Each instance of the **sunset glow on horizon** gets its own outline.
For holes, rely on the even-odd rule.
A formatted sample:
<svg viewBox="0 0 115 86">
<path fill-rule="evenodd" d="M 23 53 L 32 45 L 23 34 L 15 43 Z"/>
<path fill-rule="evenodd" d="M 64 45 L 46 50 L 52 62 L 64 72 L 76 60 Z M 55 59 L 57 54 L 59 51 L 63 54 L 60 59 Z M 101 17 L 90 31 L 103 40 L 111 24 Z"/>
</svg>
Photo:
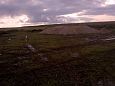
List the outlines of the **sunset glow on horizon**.
<svg viewBox="0 0 115 86">
<path fill-rule="evenodd" d="M 5 27 L 19 27 L 27 25 L 33 25 L 48 24 L 65 23 L 70 23 L 87 22 L 91 22 L 108 21 L 114 21 L 115 19 L 115 10 L 114 12 L 115 6 L 115 0 L 90 0 L 92 1 L 86 0 L 72 0 L 71 2 L 66 0 L 48 0 L 50 1 L 45 0 L 39 1 L 41 0 L 1 0 L 0 3 L 0 28 Z"/>
</svg>

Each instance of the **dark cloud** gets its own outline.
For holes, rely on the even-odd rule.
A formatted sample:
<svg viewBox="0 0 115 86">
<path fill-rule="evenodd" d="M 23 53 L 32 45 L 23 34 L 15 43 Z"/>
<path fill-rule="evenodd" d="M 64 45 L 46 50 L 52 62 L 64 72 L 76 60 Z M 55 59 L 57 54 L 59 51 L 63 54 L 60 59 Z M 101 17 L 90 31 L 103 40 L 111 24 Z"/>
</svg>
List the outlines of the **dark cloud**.
<svg viewBox="0 0 115 86">
<path fill-rule="evenodd" d="M 115 8 L 115 5 L 109 5 L 105 7 L 100 7 L 88 9 L 86 13 L 84 14 L 87 15 L 105 15 L 103 14 L 115 16 L 115 10 L 114 12 Z"/>
<path fill-rule="evenodd" d="M 26 14 L 30 18 L 30 22 L 35 23 L 41 22 L 45 22 L 54 23 L 63 22 L 63 18 L 62 20 L 58 19 L 59 17 L 57 16 L 64 15 L 73 13 L 82 12 L 84 10 L 87 12 L 83 15 L 98 15 L 102 14 L 115 15 L 114 8 L 115 10 L 115 5 L 113 5 L 105 7 L 101 7 L 101 3 L 102 4 L 106 1 L 104 0 L 4 0 L 4 4 L 1 0 L 0 3 L 0 16 L 17 16 L 22 14 Z M 91 19 L 83 17 L 78 19 L 87 20 L 89 20 L 90 22 Z M 72 18 L 68 19 L 71 21 L 73 20 L 71 20 Z"/>
</svg>

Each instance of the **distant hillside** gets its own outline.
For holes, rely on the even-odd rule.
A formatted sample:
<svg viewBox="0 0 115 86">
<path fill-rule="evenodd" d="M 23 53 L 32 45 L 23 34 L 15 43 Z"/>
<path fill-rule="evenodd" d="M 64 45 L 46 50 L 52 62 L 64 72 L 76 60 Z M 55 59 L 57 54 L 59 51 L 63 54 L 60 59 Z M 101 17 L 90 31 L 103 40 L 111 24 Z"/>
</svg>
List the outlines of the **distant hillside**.
<svg viewBox="0 0 115 86">
<path fill-rule="evenodd" d="M 90 27 L 86 25 L 76 25 L 68 26 L 64 25 L 66 26 L 56 26 L 52 28 L 48 28 L 40 32 L 42 34 L 60 34 L 64 35 L 75 34 L 83 34 L 96 33 L 109 33 L 109 31 L 105 29 L 100 30 Z"/>
<path fill-rule="evenodd" d="M 42 30 L 50 28 L 54 28 L 58 26 L 65 27 L 65 26 L 68 27 L 69 26 L 70 27 L 76 25 L 86 25 L 92 28 L 100 29 L 104 28 L 108 29 L 113 30 L 115 29 L 115 21 L 111 21 L 109 22 L 95 22 L 81 23 L 75 23 L 61 24 L 57 24 L 47 25 L 33 26 L 28 26 L 13 28 L 0 28 L 0 31 L 5 30 L 3 31 L 12 30 Z"/>
<path fill-rule="evenodd" d="M 101 22 L 89 23 L 85 23 L 89 26 L 95 28 L 100 29 L 104 28 L 114 30 L 115 28 L 115 22 L 114 21 L 112 22 Z"/>
</svg>

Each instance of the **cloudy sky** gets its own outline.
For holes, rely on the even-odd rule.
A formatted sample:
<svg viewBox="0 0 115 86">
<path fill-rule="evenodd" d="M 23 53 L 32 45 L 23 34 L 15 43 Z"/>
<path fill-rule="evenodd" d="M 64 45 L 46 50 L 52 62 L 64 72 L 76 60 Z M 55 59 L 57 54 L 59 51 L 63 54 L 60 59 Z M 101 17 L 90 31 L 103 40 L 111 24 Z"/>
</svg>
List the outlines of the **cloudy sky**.
<svg viewBox="0 0 115 86">
<path fill-rule="evenodd" d="M 46 24 L 63 23 L 70 23 L 85 22 L 89 22 L 106 21 L 114 21 L 115 19 L 115 0 L 0 0 L 0 27 L 16 27 L 28 25 L 35 25 Z"/>
</svg>

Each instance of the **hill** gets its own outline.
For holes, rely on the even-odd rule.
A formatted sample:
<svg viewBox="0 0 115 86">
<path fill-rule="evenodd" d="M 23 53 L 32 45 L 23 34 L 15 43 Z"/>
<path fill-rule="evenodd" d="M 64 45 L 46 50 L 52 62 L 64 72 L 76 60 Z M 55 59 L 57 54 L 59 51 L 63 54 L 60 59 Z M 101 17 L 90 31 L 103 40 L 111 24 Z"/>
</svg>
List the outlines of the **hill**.
<svg viewBox="0 0 115 86">
<path fill-rule="evenodd" d="M 64 25 L 66 26 L 56 26 L 52 28 L 48 28 L 40 32 L 42 34 L 61 34 L 65 35 L 74 34 L 83 34 L 96 33 L 108 33 L 109 31 L 105 29 L 101 30 L 96 29 L 88 26 L 86 25 L 76 25 L 68 26 Z"/>
</svg>

